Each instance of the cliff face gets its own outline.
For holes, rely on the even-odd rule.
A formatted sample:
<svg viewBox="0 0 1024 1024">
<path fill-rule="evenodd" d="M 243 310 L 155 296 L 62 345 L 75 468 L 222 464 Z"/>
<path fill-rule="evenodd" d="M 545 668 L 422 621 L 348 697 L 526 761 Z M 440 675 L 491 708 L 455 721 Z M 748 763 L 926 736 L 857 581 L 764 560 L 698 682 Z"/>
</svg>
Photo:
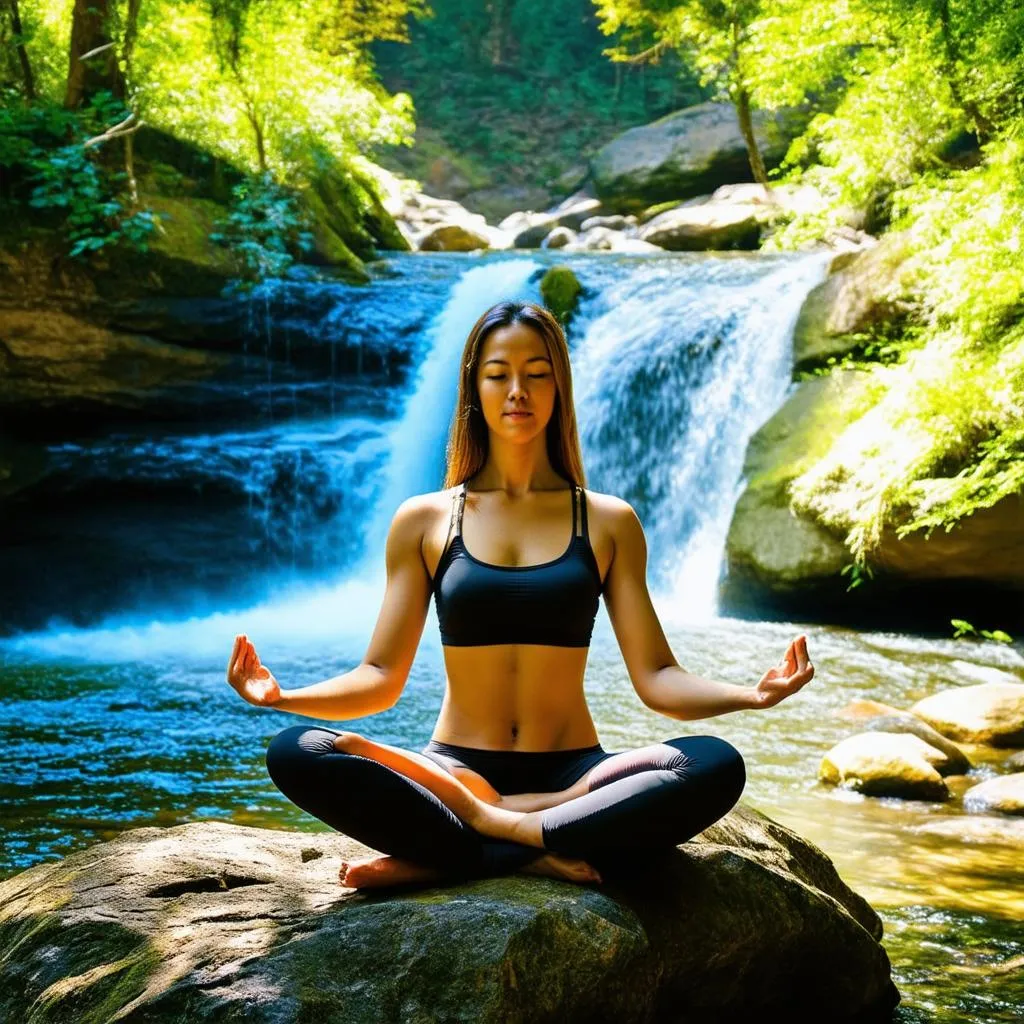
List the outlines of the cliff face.
<svg viewBox="0 0 1024 1024">
<path fill-rule="evenodd" d="M 878 627 L 937 629 L 946 633 L 954 616 L 1009 629 L 1024 627 L 1024 494 L 1010 494 L 949 524 L 947 529 L 904 529 L 909 517 L 898 505 L 886 509 L 868 555 L 868 570 L 860 585 L 850 591 L 854 558 L 849 542 L 853 509 L 844 507 L 871 485 L 870 475 L 850 453 L 821 478 L 820 467 L 838 445 L 866 460 L 880 446 L 927 445 L 927 441 L 892 430 L 875 440 L 885 388 L 855 360 L 844 367 L 843 358 L 863 347 L 872 330 L 898 327 L 915 304 L 913 275 L 905 265 L 906 239 L 892 234 L 864 252 L 836 257 L 831 275 L 808 295 L 796 324 L 793 343 L 796 381 L 784 405 L 750 438 L 743 473 L 747 485 L 735 508 L 727 539 L 727 569 L 720 591 L 726 609 L 769 618 L 789 616 Z M 961 467 L 951 466 L 945 478 L 938 473 L 913 481 L 918 494 L 943 494 Z M 924 380 L 930 359 L 927 349 L 905 373 L 912 386 L 915 372 Z M 858 492 L 844 492 L 846 474 L 865 476 Z"/>
<path fill-rule="evenodd" d="M 145 252 L 103 248 L 85 260 L 67 257 L 67 244 L 58 229 L 45 227 L 25 210 L 13 210 L 0 229 L 0 465 L 0 495 L 11 495 L 37 480 L 43 453 L 31 443 L 39 438 L 58 439 L 92 423 L 126 417 L 174 418 L 182 412 L 175 395 L 183 385 L 213 383 L 231 371 L 243 347 L 244 303 L 224 297 L 226 287 L 243 272 L 238 253 L 212 240 L 229 211 L 230 186 L 242 176 L 188 145 L 149 129 L 140 134 L 136 158 L 140 206 L 160 215 Z M 295 191 L 297 207 L 310 226 L 314 246 L 305 259 L 338 281 L 364 285 L 369 279 L 364 263 L 384 251 L 410 248 L 377 194 L 372 169 L 365 165 L 345 167 L 323 160 L 317 174 Z"/>
</svg>

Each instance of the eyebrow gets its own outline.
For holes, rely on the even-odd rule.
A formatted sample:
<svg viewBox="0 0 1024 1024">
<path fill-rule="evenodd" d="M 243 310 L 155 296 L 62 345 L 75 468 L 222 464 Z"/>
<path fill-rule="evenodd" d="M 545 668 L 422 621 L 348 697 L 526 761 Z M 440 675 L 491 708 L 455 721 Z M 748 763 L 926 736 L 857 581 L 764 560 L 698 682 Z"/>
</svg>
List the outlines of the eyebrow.
<svg viewBox="0 0 1024 1024">
<path fill-rule="evenodd" d="M 509 365 L 507 360 L 496 358 L 492 358 L 485 361 L 483 365 L 486 365 L 490 363 L 497 363 L 507 365 Z M 535 356 L 527 360 L 528 363 L 535 361 L 542 360 L 550 364 L 551 360 L 545 356 Z"/>
</svg>

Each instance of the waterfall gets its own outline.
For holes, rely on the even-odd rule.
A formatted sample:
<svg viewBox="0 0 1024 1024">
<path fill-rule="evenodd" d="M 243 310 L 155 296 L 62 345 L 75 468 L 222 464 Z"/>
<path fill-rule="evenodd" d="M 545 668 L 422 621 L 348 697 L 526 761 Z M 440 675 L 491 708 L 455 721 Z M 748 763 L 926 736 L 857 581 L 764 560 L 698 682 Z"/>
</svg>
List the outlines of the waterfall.
<svg viewBox="0 0 1024 1024">
<path fill-rule="evenodd" d="M 334 416 L 325 409 L 243 427 L 118 444 L 112 460 L 109 439 L 65 453 L 93 488 L 177 475 L 178 492 L 199 483 L 223 496 L 244 487 L 250 526 L 283 538 L 281 548 L 302 553 L 290 577 L 260 568 L 255 551 L 239 555 L 224 543 L 236 535 L 239 512 L 199 506 L 181 525 L 157 504 L 142 509 L 135 529 L 152 531 L 162 563 L 178 561 L 206 574 L 211 566 L 230 580 L 230 589 L 183 598 L 168 585 L 157 600 L 121 599 L 118 612 L 103 608 L 86 630 L 51 619 L 48 630 L 4 643 L 117 660 L 183 650 L 196 658 L 221 649 L 235 631 L 247 631 L 283 648 L 330 638 L 364 648 L 377 616 L 384 587 L 384 542 L 394 511 L 410 495 L 439 489 L 456 395 L 459 359 L 469 330 L 484 310 L 501 299 L 539 299 L 536 271 L 559 262 L 574 268 L 585 289 L 569 331 L 574 393 L 589 489 L 619 496 L 633 505 L 648 536 L 648 580 L 661 608 L 688 620 L 712 617 L 725 537 L 739 488 L 747 439 L 781 405 L 790 382 L 792 324 L 808 291 L 824 277 L 830 254 L 599 254 L 545 252 L 394 257 L 380 273 L 380 294 L 312 285 L 307 299 L 295 292 L 288 329 L 307 338 L 301 357 L 335 365 L 331 344 L 345 346 L 350 367 L 353 343 L 378 360 L 399 345 L 410 355 L 412 370 L 397 389 L 382 376 L 349 375 L 337 381 L 318 369 L 316 385 L 329 384 Z M 188 544 L 202 544 L 202 562 Z M 284 388 L 286 372 L 273 374 Z"/>
<path fill-rule="evenodd" d="M 446 443 L 455 407 L 461 353 L 472 326 L 487 308 L 501 300 L 539 300 L 537 288 L 529 289 L 528 280 L 541 265 L 535 260 L 520 258 L 482 264 L 467 271 L 457 281 L 441 314 L 428 328 L 427 354 L 410 387 L 402 413 L 389 434 L 390 457 L 385 469 L 376 510 L 366 527 L 364 548 L 369 562 L 380 563 L 388 527 L 396 508 L 409 496 L 440 489 L 444 475 Z"/>
<path fill-rule="evenodd" d="M 606 285 L 584 313 L 583 336 L 574 357 L 574 387 L 589 487 L 627 499 L 637 512 L 648 540 L 648 581 L 685 619 L 704 619 L 715 613 L 715 596 L 731 513 L 742 489 L 741 472 L 747 440 L 784 400 L 791 377 L 791 340 L 794 323 L 807 293 L 824 277 L 830 254 L 815 253 L 796 256 L 701 259 L 652 267 L 642 262 Z"/>
</svg>

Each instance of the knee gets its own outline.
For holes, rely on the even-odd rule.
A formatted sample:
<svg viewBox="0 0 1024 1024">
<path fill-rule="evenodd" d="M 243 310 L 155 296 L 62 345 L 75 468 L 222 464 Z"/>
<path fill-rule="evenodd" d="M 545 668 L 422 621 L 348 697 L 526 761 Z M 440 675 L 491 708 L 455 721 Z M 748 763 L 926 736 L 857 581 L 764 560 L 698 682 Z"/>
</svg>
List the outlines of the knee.
<svg viewBox="0 0 1024 1024">
<path fill-rule="evenodd" d="M 310 760 L 335 749 L 333 745 L 335 733 L 323 728 L 298 725 L 283 729 L 272 737 L 265 754 L 265 760 L 268 773 L 275 782 L 292 774 L 304 766 L 309 764 Z"/>
<path fill-rule="evenodd" d="M 729 742 L 714 736 L 691 736 L 669 742 L 680 750 L 679 772 L 682 776 L 690 778 L 697 776 L 703 780 L 706 786 L 720 796 L 724 813 L 738 801 L 746 784 L 746 771 L 744 759 L 738 750 Z"/>
</svg>

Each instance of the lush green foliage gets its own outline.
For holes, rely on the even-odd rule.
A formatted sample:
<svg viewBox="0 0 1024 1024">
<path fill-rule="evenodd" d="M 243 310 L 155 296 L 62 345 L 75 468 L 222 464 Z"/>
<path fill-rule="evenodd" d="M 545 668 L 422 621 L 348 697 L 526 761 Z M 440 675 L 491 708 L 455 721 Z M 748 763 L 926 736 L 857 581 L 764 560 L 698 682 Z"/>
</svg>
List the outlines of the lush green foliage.
<svg viewBox="0 0 1024 1024">
<path fill-rule="evenodd" d="M 241 282 L 252 283 L 266 278 L 283 276 L 294 262 L 296 253 L 309 252 L 313 246 L 313 237 L 306 219 L 293 194 L 276 183 L 268 172 L 237 185 L 233 190 L 234 201 L 228 214 L 211 235 L 211 240 L 229 248 L 242 264 Z"/>
<path fill-rule="evenodd" d="M 540 11 L 535 0 L 498 0 L 492 4 L 473 0 L 431 0 L 432 16 L 410 27 L 410 45 L 377 44 L 372 48 L 384 83 L 393 90 L 408 90 L 415 98 L 418 127 L 416 152 L 386 152 L 381 159 L 403 163 L 407 171 L 422 180 L 429 173 L 431 161 L 440 157 L 453 163 L 471 186 L 499 183 L 546 184 L 573 165 L 579 165 L 588 152 L 625 128 L 648 121 L 705 98 L 689 65 L 670 52 L 658 66 L 613 65 L 602 53 L 609 43 L 600 31 L 591 0 L 549 0 Z M 651 43 L 652 35 L 639 32 L 631 43 L 638 51 Z"/>
<path fill-rule="evenodd" d="M 87 144 L 101 134 L 105 126 L 123 118 L 127 111 L 108 93 L 98 93 L 82 111 L 70 112 L 52 104 L 25 105 L 16 97 L 0 108 L 0 166 L 18 180 L 9 184 L 32 209 L 55 212 L 60 227 L 69 244 L 69 256 L 78 257 L 112 246 L 145 251 L 156 221 L 152 211 L 132 207 L 123 190 L 126 174 L 101 161 L 101 146 Z M 102 145 L 119 145 L 111 141 Z"/>
<path fill-rule="evenodd" d="M 142 246 L 153 219 L 144 202 L 134 205 L 127 170 L 118 171 L 109 151 L 123 144 L 107 142 L 93 150 L 84 144 L 120 122 L 127 113 L 218 158 L 254 179 L 222 235 L 248 239 L 241 254 L 247 266 L 278 267 L 283 254 L 257 222 L 284 202 L 282 193 L 267 201 L 258 217 L 251 205 L 256 195 L 269 196 L 269 181 L 295 189 L 303 188 L 321 169 L 318 155 L 327 151 L 338 165 L 363 165 L 359 157 L 375 145 L 411 141 L 411 101 L 407 95 L 388 96 L 375 81 L 365 47 L 372 39 L 406 39 L 406 17 L 423 11 L 422 0 L 379 0 L 371 5 L 305 0 L 144 0 L 129 31 L 127 2 L 111 3 L 109 28 L 125 81 L 124 104 L 94 94 L 83 109 L 64 111 L 72 10 L 64 0 L 21 0 L 22 35 L 14 39 L 6 8 L 0 15 L 0 86 L 9 98 L 2 119 L 2 157 L 16 182 L 31 180 L 33 189 L 29 200 L 18 187 L 5 189 L 5 201 L 66 211 L 63 223 L 73 253 L 83 254 L 114 243 Z M 22 68 L 14 53 L 17 41 L 23 42 L 32 69 L 36 96 L 32 101 L 21 98 Z"/>
</svg>

